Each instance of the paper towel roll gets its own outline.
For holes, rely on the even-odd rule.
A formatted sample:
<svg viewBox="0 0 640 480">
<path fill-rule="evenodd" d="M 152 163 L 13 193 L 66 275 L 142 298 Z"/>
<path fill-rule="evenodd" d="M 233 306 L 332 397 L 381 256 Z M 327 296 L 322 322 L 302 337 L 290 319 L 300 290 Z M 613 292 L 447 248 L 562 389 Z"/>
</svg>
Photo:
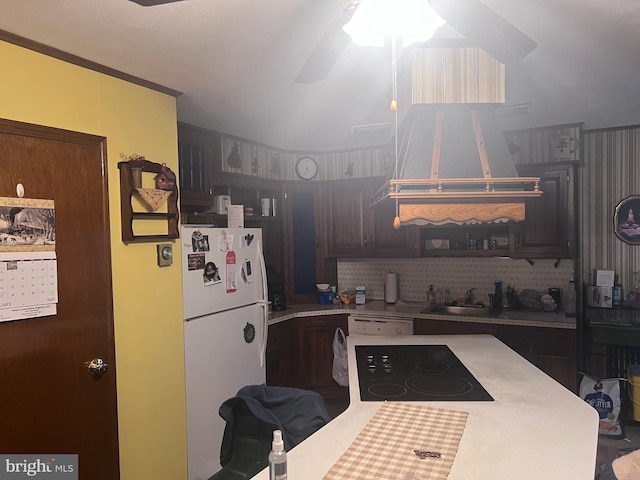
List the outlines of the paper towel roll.
<svg viewBox="0 0 640 480">
<path fill-rule="evenodd" d="M 397 273 L 387 273 L 385 278 L 384 293 L 384 301 L 387 303 L 396 303 L 398 298 L 397 283 Z"/>
</svg>

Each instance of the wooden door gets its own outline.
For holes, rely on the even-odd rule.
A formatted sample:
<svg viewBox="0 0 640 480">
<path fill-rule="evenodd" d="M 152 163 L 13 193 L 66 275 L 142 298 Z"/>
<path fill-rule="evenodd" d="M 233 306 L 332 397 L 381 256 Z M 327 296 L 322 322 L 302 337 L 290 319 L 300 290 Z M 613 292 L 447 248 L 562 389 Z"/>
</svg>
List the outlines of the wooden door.
<svg viewBox="0 0 640 480">
<path fill-rule="evenodd" d="M 119 478 L 113 321 L 105 138 L 4 120 L 0 120 L 0 197 L 15 197 L 18 182 L 24 186 L 25 198 L 52 199 L 55 203 L 55 228 L 58 292 L 57 314 L 49 316 L 0 323 L 0 432 L 0 451 L 4 454 L 79 454 L 79 479 L 84 480 L 111 480 Z M 88 362 L 99 357 L 108 365 L 107 374 L 94 378 L 88 372 Z M 0 268 L 7 268 L 6 262 L 0 262 Z"/>
</svg>

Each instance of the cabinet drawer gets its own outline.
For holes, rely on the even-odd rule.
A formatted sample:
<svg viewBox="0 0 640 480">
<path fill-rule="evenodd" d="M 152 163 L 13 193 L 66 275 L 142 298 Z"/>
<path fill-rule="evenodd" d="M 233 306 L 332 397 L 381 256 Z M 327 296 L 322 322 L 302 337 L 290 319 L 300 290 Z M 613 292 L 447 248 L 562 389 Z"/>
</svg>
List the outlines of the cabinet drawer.
<svg viewBox="0 0 640 480">
<path fill-rule="evenodd" d="M 442 320 L 418 319 L 414 319 L 414 328 L 415 334 L 447 335 L 454 334 L 486 334 L 495 335 L 497 331 L 497 325 L 493 324 L 477 322 L 452 321 Z"/>
</svg>

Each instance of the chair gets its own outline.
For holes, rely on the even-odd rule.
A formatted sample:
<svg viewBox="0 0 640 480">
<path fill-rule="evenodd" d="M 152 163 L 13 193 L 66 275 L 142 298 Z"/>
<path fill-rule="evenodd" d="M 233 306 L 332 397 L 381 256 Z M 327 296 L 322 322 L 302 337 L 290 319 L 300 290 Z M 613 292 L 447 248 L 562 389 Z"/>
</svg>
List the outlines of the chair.
<svg viewBox="0 0 640 480">
<path fill-rule="evenodd" d="M 272 433 L 278 427 L 259 419 L 253 414 L 244 401 L 238 401 L 233 408 L 232 445 L 223 459 L 221 450 L 221 465 L 224 467 L 208 480 L 244 480 L 252 477 L 268 465 L 268 456 L 271 449 Z"/>
<path fill-rule="evenodd" d="M 284 387 L 272 387 L 264 385 L 249 385 L 239 390 L 236 396 L 227 400 L 220 406 L 219 413 L 226 423 L 220 454 L 221 469 L 208 480 L 244 480 L 252 477 L 268 465 L 268 459 L 274 430 L 278 429 L 282 431 L 286 450 L 289 450 L 330 421 L 323 399 L 318 393 L 306 390 Z"/>
</svg>

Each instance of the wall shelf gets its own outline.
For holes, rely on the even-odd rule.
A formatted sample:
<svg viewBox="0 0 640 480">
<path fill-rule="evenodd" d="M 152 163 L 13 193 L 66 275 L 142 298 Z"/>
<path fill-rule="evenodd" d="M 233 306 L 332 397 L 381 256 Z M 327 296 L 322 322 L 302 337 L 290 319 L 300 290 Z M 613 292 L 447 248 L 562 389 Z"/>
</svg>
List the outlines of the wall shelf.
<svg viewBox="0 0 640 480">
<path fill-rule="evenodd" d="M 178 194 L 178 187 L 174 186 L 167 200 L 167 213 L 134 211 L 131 200 L 136 193 L 136 189 L 133 184 L 133 179 L 131 170 L 132 162 L 125 161 L 117 163 L 120 171 L 122 242 L 126 243 L 141 242 L 154 242 L 179 238 L 179 215 L 177 206 Z M 139 235 L 134 235 L 133 224 L 135 219 L 142 220 L 158 220 L 165 221 L 167 233 Z M 157 175 L 163 171 L 163 165 L 145 160 L 138 160 L 134 163 L 145 172 Z M 173 173 L 169 168 L 165 166 L 165 172 Z"/>
</svg>

